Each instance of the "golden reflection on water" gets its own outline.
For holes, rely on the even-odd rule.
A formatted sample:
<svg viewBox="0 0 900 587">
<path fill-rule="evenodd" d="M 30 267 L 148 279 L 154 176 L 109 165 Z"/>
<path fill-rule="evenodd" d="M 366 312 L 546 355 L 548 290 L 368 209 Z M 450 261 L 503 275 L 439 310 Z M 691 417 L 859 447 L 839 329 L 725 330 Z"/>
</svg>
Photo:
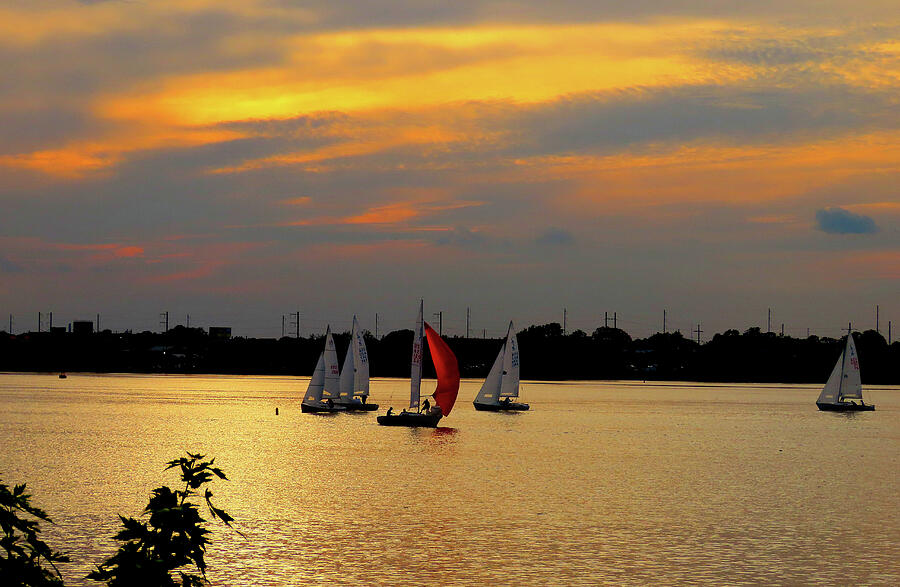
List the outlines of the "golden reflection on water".
<svg viewBox="0 0 900 587">
<path fill-rule="evenodd" d="M 207 559 L 215 585 L 504 584 L 546 585 L 735 583 L 900 584 L 900 509 L 897 504 L 900 464 L 900 391 L 881 387 L 866 393 L 878 411 L 849 417 L 816 411 L 817 386 L 646 384 L 638 382 L 524 384 L 530 413 L 499 414 L 473 411 L 470 403 L 481 382 L 465 380 L 454 412 L 436 430 L 377 427 L 374 414 L 308 415 L 298 409 L 306 379 L 268 377 L 94 376 L 72 374 L 66 381 L 45 375 L 0 375 L 0 473 L 5 483 L 27 482 L 36 502 L 58 523 L 44 530 L 51 545 L 70 551 L 75 561 L 63 570 L 67 585 L 81 585 L 91 567 L 113 553 L 118 513 L 137 516 L 154 486 L 176 483 L 163 464 L 188 449 L 214 456 L 231 478 L 212 487 L 217 499 L 235 518 L 246 538 L 216 527 Z M 374 380 L 371 401 L 400 410 L 408 396 L 408 381 Z"/>
</svg>

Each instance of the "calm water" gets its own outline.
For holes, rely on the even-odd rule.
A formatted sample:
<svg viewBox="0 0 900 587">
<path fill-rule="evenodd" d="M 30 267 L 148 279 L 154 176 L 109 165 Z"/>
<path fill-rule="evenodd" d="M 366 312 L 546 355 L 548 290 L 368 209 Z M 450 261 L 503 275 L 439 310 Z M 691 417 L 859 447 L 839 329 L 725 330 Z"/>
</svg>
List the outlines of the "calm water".
<svg viewBox="0 0 900 587">
<path fill-rule="evenodd" d="M 115 550 L 116 514 L 138 515 L 153 487 L 176 483 L 176 474 L 162 471 L 165 462 L 189 450 L 213 455 L 232 480 L 213 484 L 220 505 L 234 516 L 246 539 L 216 525 L 207 559 L 215 585 L 406 584 L 723 584 L 900 584 L 900 388 L 876 388 L 865 392 L 878 411 L 850 416 L 817 412 L 814 403 L 819 387 L 604 383 L 525 383 L 523 392 L 533 411 L 519 414 L 475 413 L 470 403 L 481 382 L 464 381 L 457 407 L 437 430 L 378 427 L 373 414 L 302 415 L 298 405 L 307 380 L 275 377 L 68 376 L 1 374 L 0 379 L 0 475 L 5 483 L 27 482 L 36 502 L 58 523 L 44 531 L 52 546 L 69 551 L 75 561 L 63 570 L 68 585 L 95 585 L 80 578 Z M 403 380 L 374 380 L 371 400 L 399 410 L 409 392 Z"/>
</svg>

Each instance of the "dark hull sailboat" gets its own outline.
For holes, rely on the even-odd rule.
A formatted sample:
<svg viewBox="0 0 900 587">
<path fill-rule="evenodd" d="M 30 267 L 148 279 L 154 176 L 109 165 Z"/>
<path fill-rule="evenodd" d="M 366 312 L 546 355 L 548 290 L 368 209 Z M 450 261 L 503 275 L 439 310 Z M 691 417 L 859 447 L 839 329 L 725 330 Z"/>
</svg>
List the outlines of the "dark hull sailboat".
<svg viewBox="0 0 900 587">
<path fill-rule="evenodd" d="M 346 411 L 346 407 L 337 405 L 329 406 L 323 403 L 320 405 L 310 405 L 306 403 L 301 403 L 301 409 L 302 413 L 333 413 Z"/>
<path fill-rule="evenodd" d="M 421 301 L 413 340 L 413 348 L 411 366 L 409 409 L 415 411 L 403 411 L 394 415 L 391 408 L 386 415 L 377 416 L 377 424 L 387 426 L 426 427 L 436 427 L 443 416 L 449 416 L 457 398 L 460 382 L 458 362 L 455 355 L 446 343 L 435 330 L 423 320 L 423 306 Z M 423 351 L 423 338 L 427 340 L 435 370 L 437 381 L 437 386 L 432 396 L 436 405 L 431 409 L 420 413 L 419 406 Z M 429 407 L 426 399 L 424 407 Z"/>
<path fill-rule="evenodd" d="M 424 413 L 408 412 L 402 412 L 397 414 L 389 414 L 378 416 L 377 419 L 378 424 L 386 426 L 426 427 L 434 428 L 437 427 L 438 423 L 442 418 L 442 414 L 435 412 Z"/>
<path fill-rule="evenodd" d="M 824 411 L 844 412 L 865 411 L 875 411 L 875 405 L 871 404 L 857 404 L 848 402 L 836 403 L 823 403 L 817 402 L 816 404 L 819 410 Z"/>
<path fill-rule="evenodd" d="M 489 411 L 493 412 L 506 411 L 526 411 L 530 409 L 529 404 L 516 402 L 501 402 L 496 404 L 474 403 L 474 406 L 477 411 Z"/>
</svg>

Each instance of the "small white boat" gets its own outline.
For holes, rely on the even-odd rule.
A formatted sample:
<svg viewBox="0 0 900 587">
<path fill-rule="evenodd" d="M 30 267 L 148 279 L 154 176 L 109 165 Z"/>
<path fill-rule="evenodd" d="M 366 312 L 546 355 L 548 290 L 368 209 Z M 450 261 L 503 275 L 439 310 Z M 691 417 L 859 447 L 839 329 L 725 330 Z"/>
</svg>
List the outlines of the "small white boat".
<svg viewBox="0 0 900 587">
<path fill-rule="evenodd" d="M 817 407 L 823 411 L 874 411 L 876 407 L 872 404 L 865 404 L 863 400 L 860 370 L 858 356 L 852 334 L 847 337 L 846 345 L 832 372 L 816 402 Z"/>
<path fill-rule="evenodd" d="M 339 397 L 335 400 L 335 404 L 343 406 L 349 411 L 374 411 L 378 409 L 379 405 L 367 403 L 367 399 L 369 395 L 369 366 L 368 355 L 363 335 L 356 317 L 354 314 L 349 345 L 340 376 L 340 388 Z"/>
<path fill-rule="evenodd" d="M 519 396 L 520 376 L 520 362 L 518 345 L 512 320 L 509 325 L 507 336 L 487 377 L 473 403 L 476 410 L 483 411 L 523 411 L 528 410 L 530 406 L 526 403 L 512 401 Z"/>
<path fill-rule="evenodd" d="M 325 348 L 319 357 L 316 367 L 301 405 L 301 411 L 305 413 L 326 413 L 342 411 L 346 411 L 346 407 L 337 405 L 335 401 L 339 394 L 339 375 L 337 354 L 335 344 L 329 326 L 326 332 Z"/>
</svg>

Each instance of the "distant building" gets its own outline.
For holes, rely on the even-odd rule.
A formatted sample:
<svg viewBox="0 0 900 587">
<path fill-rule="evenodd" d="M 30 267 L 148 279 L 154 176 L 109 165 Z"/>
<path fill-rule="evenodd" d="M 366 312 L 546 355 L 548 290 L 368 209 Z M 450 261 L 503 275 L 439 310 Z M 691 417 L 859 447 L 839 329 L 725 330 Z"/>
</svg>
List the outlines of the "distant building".
<svg viewBox="0 0 900 587">
<path fill-rule="evenodd" d="M 92 321 L 74 321 L 72 324 L 72 332 L 79 335 L 92 334 L 94 330 L 94 325 Z"/>
<path fill-rule="evenodd" d="M 50 332 L 53 334 L 65 334 L 67 331 L 67 327 L 64 326 L 60 327 L 54 326 L 50 328 Z"/>
<path fill-rule="evenodd" d="M 214 327 L 210 326 L 209 329 L 209 335 L 211 338 L 222 339 L 230 339 L 232 335 L 232 331 L 231 327 Z"/>
</svg>

